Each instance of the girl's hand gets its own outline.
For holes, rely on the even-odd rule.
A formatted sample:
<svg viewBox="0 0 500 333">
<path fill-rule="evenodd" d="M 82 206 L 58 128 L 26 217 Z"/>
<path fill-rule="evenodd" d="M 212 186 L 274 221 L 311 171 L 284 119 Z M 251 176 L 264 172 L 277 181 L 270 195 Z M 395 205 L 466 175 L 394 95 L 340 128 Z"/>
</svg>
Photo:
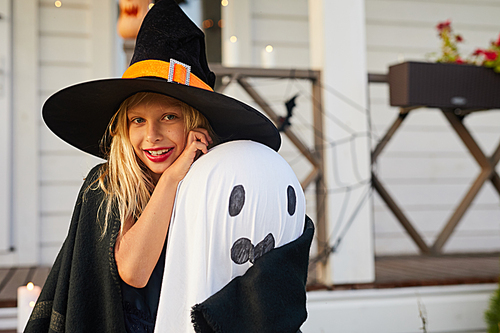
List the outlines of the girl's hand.
<svg viewBox="0 0 500 333">
<path fill-rule="evenodd" d="M 168 177 L 171 181 L 180 182 L 184 178 L 193 162 L 203 154 L 207 153 L 209 144 L 213 142 L 206 129 L 202 128 L 196 128 L 188 133 L 185 147 L 182 153 L 172 165 L 165 170 L 160 178 Z"/>
</svg>

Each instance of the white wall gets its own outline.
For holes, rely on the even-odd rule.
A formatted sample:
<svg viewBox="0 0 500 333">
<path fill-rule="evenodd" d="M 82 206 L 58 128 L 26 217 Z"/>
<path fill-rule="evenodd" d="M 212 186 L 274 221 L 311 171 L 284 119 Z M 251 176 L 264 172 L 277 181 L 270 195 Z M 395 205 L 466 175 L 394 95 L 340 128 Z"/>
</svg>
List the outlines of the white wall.
<svg viewBox="0 0 500 333">
<path fill-rule="evenodd" d="M 47 129 L 41 118 L 41 108 L 46 98 L 58 90 L 72 84 L 93 79 L 113 76 L 115 69 L 115 31 L 117 4 L 115 0 L 64 0 L 60 8 L 54 7 L 54 1 L 16 0 L 14 4 L 13 83 L 13 146 L 12 196 L 13 245 L 16 251 L 9 253 L 0 252 L 0 266 L 41 264 L 51 265 L 66 235 L 74 203 L 83 178 L 92 166 L 99 163 L 98 159 L 78 151 L 60 140 Z M 5 222 L 1 221 L 0 228 L 5 228 Z"/>
<path fill-rule="evenodd" d="M 440 112 L 434 109 L 421 109 L 411 113 L 378 159 L 377 170 L 382 181 L 428 243 L 432 243 L 478 174 L 480 169 Z M 467 56 L 477 47 L 486 48 L 492 40 L 496 40 L 500 31 L 500 2 L 476 0 L 404 1 L 382 0 L 366 0 L 367 64 L 369 73 L 386 73 L 389 65 L 397 63 L 399 58 L 407 60 L 426 60 L 426 54 L 439 51 L 439 41 L 435 27 L 438 22 L 451 19 L 453 29 L 464 37 L 465 42 L 459 46 L 462 54 Z M 500 207 L 498 194 L 488 182 L 486 183 L 444 248 L 444 252 L 461 252 L 500 251 Z M 380 198 L 375 194 L 375 246 L 377 255 L 411 253 L 417 253 L 417 249 Z M 488 156 L 500 141 L 500 111 L 479 112 L 467 117 L 465 123 Z M 398 110 L 389 106 L 388 85 L 372 84 L 370 88 L 370 104 L 374 134 L 381 136 L 395 118 Z"/>
<path fill-rule="evenodd" d="M 46 98 L 63 87 L 83 81 L 114 76 L 115 42 L 116 0 L 72 0 L 63 2 L 63 7 L 56 8 L 52 1 L 40 2 L 40 61 L 41 83 L 39 107 L 41 107 Z M 92 166 L 100 162 L 97 158 L 81 152 L 60 140 L 43 123 L 39 121 L 40 143 L 41 232 L 40 236 L 41 262 L 45 264 L 51 264 L 65 237 L 76 198 L 83 179 Z"/>
<path fill-rule="evenodd" d="M 262 67 L 261 54 L 263 49 L 268 45 L 272 45 L 274 49 L 275 64 L 274 68 L 295 68 L 304 69 L 309 68 L 309 42 L 308 5 L 306 0 L 239 0 L 229 2 L 228 6 L 222 8 L 222 17 L 225 23 L 222 33 L 223 43 L 223 64 L 227 66 L 246 67 Z M 253 79 L 254 87 L 266 100 L 276 113 L 285 116 L 286 112 L 285 102 L 298 93 L 297 104 L 291 121 L 293 129 L 304 143 L 309 147 L 314 147 L 314 131 L 312 127 L 312 112 L 311 87 L 309 82 L 301 80 Z M 282 136 L 283 142 L 280 153 L 291 165 L 299 179 L 304 179 L 312 169 L 307 161 L 285 136 Z M 244 91 L 235 84 L 231 84 L 224 93 L 239 99 L 259 109 Z M 307 206 L 307 213 L 314 221 L 315 217 L 315 206 L 314 187 L 309 187 L 306 192 Z M 231 45 L 229 39 L 232 35 L 238 38 L 236 45 Z"/>
<path fill-rule="evenodd" d="M 484 312 L 488 307 L 489 299 L 498 286 L 494 284 L 480 284 L 478 285 L 468 285 L 383 289 L 309 292 L 307 302 L 308 318 L 301 329 L 306 333 L 340 332 L 345 333 L 421 333 L 425 324 L 426 332 L 441 333 L 473 333 L 486 332 L 486 325 L 483 318 Z"/>
<path fill-rule="evenodd" d="M 57 90 L 77 82 L 122 74 L 113 64 L 120 50 L 116 49 L 115 21 L 117 17 L 115 0 L 64 0 L 62 8 L 55 8 L 52 0 L 2 0 L 1 5 L 13 3 L 14 24 L 12 113 L 13 117 L 10 178 L 12 182 L 10 222 L 16 228 L 9 230 L 9 220 L 0 220 L 0 265 L 40 263 L 51 264 L 65 236 L 74 202 L 83 177 L 98 160 L 78 151 L 59 140 L 45 127 L 40 116 L 40 109 L 45 99 Z M 432 240 L 464 193 L 479 169 L 440 114 L 434 110 L 420 110 L 410 115 L 379 159 L 377 169 L 381 178 L 428 241 Z M 467 54 L 477 46 L 485 46 L 500 33 L 500 3 L 483 0 L 457 0 L 423 1 L 365 0 L 367 72 L 386 72 L 388 64 L 397 62 L 398 58 L 423 59 L 426 53 L 436 51 L 439 44 L 434 27 L 438 21 L 452 18 L 454 29 L 464 36 L 463 54 Z M 240 0 L 232 3 L 249 10 L 233 10 L 235 26 L 229 21 L 223 33 L 224 38 L 238 32 L 244 50 L 232 64 L 244 66 L 261 66 L 261 49 L 270 43 L 274 47 L 277 68 L 310 68 L 309 8 L 307 0 Z M 497 194 L 487 183 L 445 248 L 447 252 L 500 251 L 500 208 Z M 283 116 L 286 111 L 284 102 L 299 92 L 295 115 L 292 119 L 293 128 L 308 146 L 313 147 L 314 132 L 312 124 L 310 86 L 300 81 L 254 80 L 273 108 Z M 374 195 L 375 249 L 377 254 L 417 253 L 415 247 L 379 198 Z M 489 153 L 498 142 L 500 130 L 500 112 L 487 112 L 470 116 L 466 120 L 480 144 Z M 388 107 L 388 89 L 383 84 L 370 85 L 370 105 L 375 133 L 381 134 L 394 118 L 398 110 Z M 301 180 L 310 170 L 310 166 L 285 137 L 281 152 Z M 9 160 L 8 138 L 2 142 L 0 177 L 10 175 L 5 161 Z M 308 214 L 315 218 L 314 187 L 307 190 Z M 225 92 L 253 104 L 245 93 L 234 84 Z M 335 222 L 339 211 L 338 206 L 330 205 L 330 220 Z M 0 205 L 8 205 L 5 198 L 6 182 L 0 190 Z M 349 64 L 352 55 L 340 47 L 346 58 L 336 64 Z M 10 242 L 16 247 L 15 253 L 3 252 Z M 340 133 L 339 129 L 328 131 L 327 136 L 332 137 Z M 227 19 L 231 8 L 225 8 L 223 14 Z M 0 29 L 4 29 L 6 20 L 0 20 Z M 337 116 L 335 108 L 326 110 Z M 7 216 L 8 207 L 0 212 Z M 351 160 L 348 152 L 344 161 Z M 332 93 L 324 90 L 325 97 Z"/>
</svg>

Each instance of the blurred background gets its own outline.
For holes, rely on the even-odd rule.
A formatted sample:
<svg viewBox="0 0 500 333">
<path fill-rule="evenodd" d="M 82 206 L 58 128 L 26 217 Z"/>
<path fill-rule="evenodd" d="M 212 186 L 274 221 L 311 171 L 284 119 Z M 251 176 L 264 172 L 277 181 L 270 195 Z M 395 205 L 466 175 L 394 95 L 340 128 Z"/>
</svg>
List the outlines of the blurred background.
<svg viewBox="0 0 500 333">
<path fill-rule="evenodd" d="M 464 108 L 449 106 L 458 127 L 439 109 L 420 105 L 391 106 L 389 66 L 410 62 L 435 62 L 443 48 L 437 25 L 446 21 L 461 40 L 455 43 L 464 60 L 478 48 L 487 48 L 500 34 L 500 0 L 186 0 L 177 2 L 206 35 L 208 61 L 218 77 L 216 89 L 256 107 L 271 118 L 282 131 L 283 143 L 279 153 L 289 162 L 303 185 L 307 200 L 307 211 L 317 227 L 308 283 L 309 318 L 302 331 L 309 332 L 486 332 L 488 323 L 483 316 L 498 285 L 500 241 L 499 165 L 500 115 L 494 108 L 470 113 Z M 17 322 L 16 288 L 31 281 L 41 286 L 65 238 L 77 193 L 88 170 L 102 161 L 75 149 L 52 134 L 41 118 L 41 107 L 47 98 L 60 89 L 79 82 L 123 75 L 133 50 L 136 28 L 153 1 L 127 0 L 0 0 L 0 199 L 0 331 L 13 331 Z M 479 150 L 471 153 L 470 140 L 462 135 L 470 135 Z"/>
</svg>

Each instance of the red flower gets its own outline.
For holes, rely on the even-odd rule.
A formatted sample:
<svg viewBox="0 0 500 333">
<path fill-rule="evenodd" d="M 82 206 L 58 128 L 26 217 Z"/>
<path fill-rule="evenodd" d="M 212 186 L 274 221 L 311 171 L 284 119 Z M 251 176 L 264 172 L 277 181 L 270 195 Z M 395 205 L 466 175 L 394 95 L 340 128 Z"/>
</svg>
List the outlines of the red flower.
<svg viewBox="0 0 500 333">
<path fill-rule="evenodd" d="M 475 50 L 473 54 L 473 56 L 477 56 L 484 53 L 484 50 L 479 48 Z"/>
<path fill-rule="evenodd" d="M 483 52 L 484 55 L 486 60 L 491 61 L 493 61 L 497 59 L 498 54 L 496 52 L 487 50 Z"/>
<path fill-rule="evenodd" d="M 500 36 L 499 34 L 497 41 L 495 43 L 496 46 L 500 46 Z"/>
<path fill-rule="evenodd" d="M 463 59 L 459 57 L 457 57 L 457 60 L 456 58 L 455 63 L 460 64 L 464 64 L 465 63 Z"/>
<path fill-rule="evenodd" d="M 439 23 L 436 27 L 440 33 L 443 29 L 448 28 L 449 30 L 451 23 L 451 22 L 452 21 L 448 20 L 447 21 Z"/>
<path fill-rule="evenodd" d="M 463 41 L 463 37 L 462 36 L 457 34 L 455 37 L 456 41 L 458 42 L 462 42 Z"/>
</svg>

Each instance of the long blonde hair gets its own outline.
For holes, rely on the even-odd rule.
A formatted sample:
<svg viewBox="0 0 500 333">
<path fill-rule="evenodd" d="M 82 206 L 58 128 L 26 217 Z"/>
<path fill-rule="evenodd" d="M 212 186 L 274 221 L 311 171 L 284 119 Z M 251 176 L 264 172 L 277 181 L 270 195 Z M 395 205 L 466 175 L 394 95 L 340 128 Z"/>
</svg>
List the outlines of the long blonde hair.
<svg viewBox="0 0 500 333">
<path fill-rule="evenodd" d="M 102 140 L 103 143 L 107 142 L 110 135 L 111 143 L 107 152 L 106 150 L 107 161 L 100 170 L 98 181 L 100 188 L 104 191 L 105 197 L 101 204 L 99 210 L 105 209 L 105 216 L 102 235 L 105 234 L 110 220 L 113 216 L 113 208 L 116 204 L 121 222 L 121 231 L 123 231 L 124 223 L 129 220 L 135 222 L 143 212 L 150 198 L 155 186 L 150 170 L 146 166 L 136 155 L 129 138 L 128 111 L 140 104 L 150 105 L 154 103 L 161 102 L 173 106 L 180 107 L 184 122 L 186 135 L 192 130 L 199 127 L 207 129 L 214 142 L 216 142 L 216 136 L 207 119 L 198 111 L 192 107 L 172 97 L 150 92 L 140 92 L 126 99 L 120 106 L 108 125 L 108 129 Z"/>
</svg>

